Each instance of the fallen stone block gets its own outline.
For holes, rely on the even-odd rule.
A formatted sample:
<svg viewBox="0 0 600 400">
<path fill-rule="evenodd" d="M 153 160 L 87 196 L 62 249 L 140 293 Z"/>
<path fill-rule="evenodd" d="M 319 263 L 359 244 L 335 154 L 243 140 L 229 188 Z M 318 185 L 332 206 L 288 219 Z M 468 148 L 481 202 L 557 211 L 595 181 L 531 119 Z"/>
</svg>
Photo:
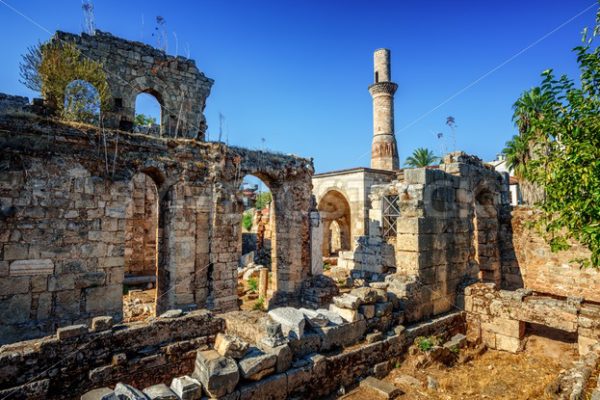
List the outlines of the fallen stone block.
<svg viewBox="0 0 600 400">
<path fill-rule="evenodd" d="M 170 387 L 173 392 L 183 400 L 200 400 L 202 396 L 202 388 L 200 384 L 197 380 L 190 377 L 186 375 L 178 378 L 174 378 L 171 383 Z"/>
<path fill-rule="evenodd" d="M 465 335 L 460 333 L 455 335 L 450 339 L 450 340 L 443 344 L 443 346 L 449 349 L 460 348 L 464 347 L 466 345 L 467 339 Z"/>
<path fill-rule="evenodd" d="M 357 310 L 341 308 L 337 307 L 335 304 L 331 304 L 329 310 L 332 312 L 337 314 L 345 320 L 349 322 L 353 322 L 358 321 L 361 317 L 362 316 Z"/>
<path fill-rule="evenodd" d="M 287 377 L 285 373 L 271 376 L 265 379 L 241 387 L 239 400 L 255 400 L 260 399 L 279 400 L 283 400 L 287 398 L 288 387 L 287 386 Z"/>
<path fill-rule="evenodd" d="M 266 353 L 276 355 L 277 359 L 275 371 L 277 373 L 281 373 L 286 371 L 291 367 L 293 358 L 293 354 L 291 349 L 289 345 L 286 344 L 281 346 L 273 347 L 264 346 L 260 348 Z"/>
<path fill-rule="evenodd" d="M 87 392 L 80 397 L 80 400 L 118 400 L 117 396 L 115 395 L 114 391 L 107 387 L 102 387 L 104 388 L 99 388 L 91 390 Z"/>
<path fill-rule="evenodd" d="M 100 316 L 92 319 L 91 327 L 91 331 L 96 332 L 102 331 L 109 330 L 112 328 L 113 324 L 113 318 L 110 316 Z"/>
<path fill-rule="evenodd" d="M 239 361 L 239 369 L 243 378 L 245 379 L 257 381 L 275 372 L 277 360 L 277 356 L 274 354 L 266 354 L 256 348 L 252 348 L 246 356 Z"/>
<path fill-rule="evenodd" d="M 379 303 L 375 304 L 375 316 L 378 317 L 390 316 L 392 312 L 393 308 L 393 306 L 391 302 L 382 302 L 384 303 Z"/>
<path fill-rule="evenodd" d="M 375 305 L 363 305 L 359 307 L 359 311 L 365 318 L 370 319 L 374 317 L 375 315 Z"/>
<path fill-rule="evenodd" d="M 327 326 L 330 322 L 328 317 L 318 311 L 304 308 L 298 309 L 303 313 L 307 321 L 311 327 L 320 327 Z"/>
<path fill-rule="evenodd" d="M 150 400 L 178 400 L 179 398 L 167 385 L 163 384 L 159 384 L 148 387 L 142 391 Z"/>
<path fill-rule="evenodd" d="M 74 325 L 58 328 L 56 333 L 59 340 L 63 340 L 81 336 L 87 334 L 88 330 L 87 325 L 83 324 Z"/>
<path fill-rule="evenodd" d="M 171 309 L 173 310 L 169 310 L 160 315 L 159 318 L 169 319 L 171 318 L 175 318 L 179 317 L 183 315 L 183 310 L 179 309 Z"/>
<path fill-rule="evenodd" d="M 216 350 L 209 350 L 207 351 L 201 351 L 197 352 L 194 374 L 191 376 L 200 382 L 207 393 L 212 397 L 220 397 L 233 392 L 239 380 L 239 372 L 237 363 L 231 358 L 221 356 Z"/>
<path fill-rule="evenodd" d="M 366 337 L 366 342 L 368 343 L 372 343 L 383 340 L 383 334 L 380 332 L 372 332 L 374 333 L 367 334 Z"/>
<path fill-rule="evenodd" d="M 394 379 L 394 383 L 395 383 L 401 386 L 408 387 L 418 388 L 422 388 L 422 383 L 416 378 L 412 376 L 408 375 L 400 375 L 395 378 Z"/>
<path fill-rule="evenodd" d="M 344 308 L 357 310 L 362 303 L 358 297 L 347 293 L 340 296 L 333 297 L 333 301 L 336 306 L 340 308 Z"/>
<path fill-rule="evenodd" d="M 385 290 L 368 287 L 362 287 L 351 290 L 350 294 L 359 298 L 363 304 L 374 304 L 380 302 L 387 302 L 387 294 Z"/>
<path fill-rule="evenodd" d="M 376 395 L 381 398 L 388 399 L 393 399 L 404 393 L 393 385 L 387 382 L 379 380 L 373 377 L 368 377 L 360 382 L 360 387 L 364 388 L 370 391 Z"/>
<path fill-rule="evenodd" d="M 320 335 L 321 335 L 321 350 L 326 351 L 336 348 L 347 346 L 355 343 L 363 337 L 366 331 L 367 325 L 366 321 L 364 319 L 355 322 L 342 325 L 326 327 L 322 328 Z"/>
<path fill-rule="evenodd" d="M 217 352 L 221 355 L 225 357 L 230 357 L 235 359 L 239 359 L 243 357 L 247 352 L 249 348 L 249 344 L 240 338 L 236 336 L 219 333 L 216 338 L 214 347 Z"/>
<path fill-rule="evenodd" d="M 129 385 L 120 382 L 115 386 L 114 393 L 119 400 L 147 400 L 146 395 L 141 391 Z"/>
<path fill-rule="evenodd" d="M 300 339 L 304 334 L 304 332 L 306 321 L 304 314 L 298 309 L 291 307 L 281 307 L 269 311 L 268 314 L 274 321 L 280 324 L 284 335 L 291 339 Z"/>
</svg>

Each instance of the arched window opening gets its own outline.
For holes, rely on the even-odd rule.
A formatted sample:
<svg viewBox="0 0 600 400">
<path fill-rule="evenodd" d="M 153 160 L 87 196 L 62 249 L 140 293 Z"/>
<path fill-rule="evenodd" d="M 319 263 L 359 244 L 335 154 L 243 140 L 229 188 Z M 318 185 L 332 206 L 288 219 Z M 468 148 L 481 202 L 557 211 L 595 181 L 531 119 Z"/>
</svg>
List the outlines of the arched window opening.
<svg viewBox="0 0 600 400">
<path fill-rule="evenodd" d="M 97 89 L 89 82 L 82 80 L 74 80 L 66 86 L 65 93 L 62 116 L 66 120 L 98 126 L 100 122 L 101 99 Z"/>
<path fill-rule="evenodd" d="M 257 177 L 248 174 L 243 180 L 239 188 L 239 208 L 241 215 L 241 241 L 242 245 L 238 268 L 238 302 L 241 309 L 246 310 L 254 309 L 263 311 L 266 307 L 267 294 L 271 285 L 273 260 L 272 253 L 274 248 L 275 224 L 273 197 L 269 187 Z"/>
<path fill-rule="evenodd" d="M 125 224 L 125 245 L 124 254 L 125 262 L 123 298 L 123 315 L 126 322 L 145 320 L 156 315 L 158 272 L 159 226 L 158 222 L 159 216 L 158 195 L 157 188 L 152 178 L 143 173 L 138 173 L 131 179 L 131 196 L 130 204 L 127 210 L 127 216 Z"/>
<path fill-rule="evenodd" d="M 340 251 L 351 250 L 351 231 L 350 227 L 351 215 L 350 205 L 343 194 L 336 190 L 330 190 L 320 200 L 318 207 L 324 226 L 323 233 L 323 255 L 325 258 L 338 257 Z M 329 262 L 331 260 L 324 260 Z"/>
<path fill-rule="evenodd" d="M 142 92 L 137 95 L 135 105 L 134 132 L 157 136 L 161 136 L 163 132 L 161 128 L 162 120 L 161 122 L 162 110 L 161 103 L 158 96 L 147 92 Z"/>
</svg>

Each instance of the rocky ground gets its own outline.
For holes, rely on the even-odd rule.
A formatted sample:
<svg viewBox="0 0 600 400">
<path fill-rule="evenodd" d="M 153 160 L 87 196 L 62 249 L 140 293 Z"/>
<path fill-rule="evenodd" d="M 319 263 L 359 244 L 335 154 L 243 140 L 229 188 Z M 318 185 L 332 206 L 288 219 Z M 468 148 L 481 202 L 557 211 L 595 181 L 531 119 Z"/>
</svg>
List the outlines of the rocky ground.
<svg viewBox="0 0 600 400">
<path fill-rule="evenodd" d="M 148 318 L 155 316 L 156 289 L 148 289 L 144 290 L 136 289 L 134 290 L 129 290 L 123 297 L 123 316 L 124 322 L 144 321 Z"/>
<path fill-rule="evenodd" d="M 455 364 L 450 367 L 439 361 L 423 366 L 425 358 L 420 350 L 413 348 L 410 355 L 382 380 L 405 392 L 397 397 L 400 398 L 423 400 L 427 399 L 452 400 L 497 399 L 527 400 L 552 398 L 545 392 L 546 387 L 552 382 L 561 370 L 569 368 L 574 360 L 578 359 L 576 345 L 551 338 L 532 335 L 529 339 L 524 352 L 517 354 L 479 348 L 464 348 L 457 351 Z M 349 400 L 363 400 L 381 398 L 370 389 L 360 387 L 341 398 Z"/>
</svg>

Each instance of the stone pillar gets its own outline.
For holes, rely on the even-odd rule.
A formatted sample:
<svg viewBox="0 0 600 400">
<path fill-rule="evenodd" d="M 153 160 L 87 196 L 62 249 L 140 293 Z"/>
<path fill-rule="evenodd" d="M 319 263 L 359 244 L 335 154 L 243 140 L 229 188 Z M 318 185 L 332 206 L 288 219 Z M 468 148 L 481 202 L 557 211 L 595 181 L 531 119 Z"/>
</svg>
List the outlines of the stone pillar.
<svg viewBox="0 0 600 400">
<path fill-rule="evenodd" d="M 323 274 L 323 253 L 322 249 L 323 243 L 323 225 L 320 216 L 319 212 L 315 211 L 310 213 L 311 231 L 311 272 L 313 276 Z"/>
<path fill-rule="evenodd" d="M 260 269 L 259 270 L 259 297 L 265 299 L 267 298 L 268 284 L 269 278 L 269 274 L 268 268 L 262 268 Z"/>
<path fill-rule="evenodd" d="M 395 170 L 399 168 L 399 164 L 396 140 L 394 133 L 394 94 L 398 87 L 396 83 L 391 82 L 390 53 L 389 49 L 380 49 L 375 51 L 374 56 L 375 83 L 368 87 L 373 99 L 373 135 L 371 163 L 371 168 L 389 170 Z"/>
</svg>

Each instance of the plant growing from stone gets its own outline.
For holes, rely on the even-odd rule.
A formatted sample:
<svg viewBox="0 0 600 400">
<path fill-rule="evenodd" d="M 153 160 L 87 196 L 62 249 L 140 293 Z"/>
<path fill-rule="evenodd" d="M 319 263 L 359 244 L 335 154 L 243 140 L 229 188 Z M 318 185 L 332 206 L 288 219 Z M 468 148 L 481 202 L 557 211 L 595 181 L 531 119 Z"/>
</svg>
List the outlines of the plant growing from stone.
<svg viewBox="0 0 600 400">
<path fill-rule="evenodd" d="M 257 310 L 262 311 L 265 309 L 265 302 L 263 297 L 262 296 L 258 298 L 254 304 L 253 309 L 253 310 Z"/>
<path fill-rule="evenodd" d="M 247 285 L 250 291 L 254 292 L 258 291 L 258 280 L 254 277 L 250 277 L 247 281 Z"/>
<path fill-rule="evenodd" d="M 242 224 L 243 228 L 247 231 L 250 231 L 253 225 L 253 219 L 252 214 L 251 212 L 247 212 L 243 214 L 242 219 Z"/>
</svg>

